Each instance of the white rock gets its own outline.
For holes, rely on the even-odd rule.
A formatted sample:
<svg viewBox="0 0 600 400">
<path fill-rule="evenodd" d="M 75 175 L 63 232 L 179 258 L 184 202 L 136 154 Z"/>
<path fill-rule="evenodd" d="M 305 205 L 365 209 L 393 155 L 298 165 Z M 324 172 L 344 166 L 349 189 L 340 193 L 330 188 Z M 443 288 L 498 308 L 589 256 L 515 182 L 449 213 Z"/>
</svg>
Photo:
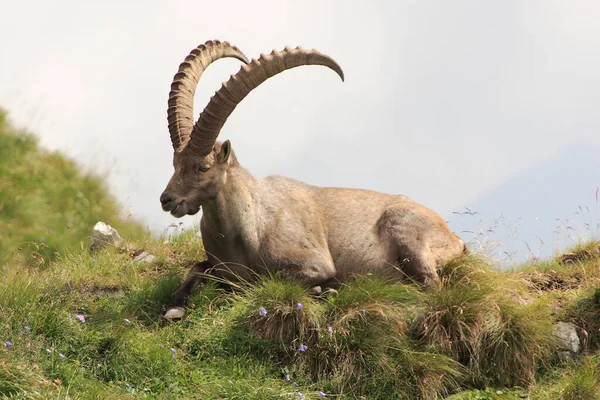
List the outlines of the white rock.
<svg viewBox="0 0 600 400">
<path fill-rule="evenodd" d="M 578 354 L 580 350 L 580 341 L 579 337 L 577 333 L 577 328 L 574 324 L 566 322 L 559 322 L 555 324 L 555 334 L 559 341 L 561 353 L 560 354 L 561 358 L 566 359 L 570 359 L 574 355 Z"/>
<path fill-rule="evenodd" d="M 103 222 L 99 221 L 95 225 L 92 232 L 90 250 L 98 250 L 108 245 L 117 246 L 121 244 L 123 240 L 115 229 L 109 225 L 108 225 Z"/>
</svg>

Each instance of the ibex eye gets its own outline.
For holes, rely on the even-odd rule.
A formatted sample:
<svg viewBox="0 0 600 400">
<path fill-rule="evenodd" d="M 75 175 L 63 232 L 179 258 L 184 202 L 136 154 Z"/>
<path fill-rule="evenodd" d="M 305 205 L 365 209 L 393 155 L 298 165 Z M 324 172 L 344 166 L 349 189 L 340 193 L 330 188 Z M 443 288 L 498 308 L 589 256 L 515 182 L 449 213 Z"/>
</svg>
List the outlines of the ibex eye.
<svg viewBox="0 0 600 400">
<path fill-rule="evenodd" d="M 203 166 L 199 166 L 198 168 L 198 172 L 206 172 L 208 171 L 210 167 L 206 166 L 207 167 Z"/>
</svg>

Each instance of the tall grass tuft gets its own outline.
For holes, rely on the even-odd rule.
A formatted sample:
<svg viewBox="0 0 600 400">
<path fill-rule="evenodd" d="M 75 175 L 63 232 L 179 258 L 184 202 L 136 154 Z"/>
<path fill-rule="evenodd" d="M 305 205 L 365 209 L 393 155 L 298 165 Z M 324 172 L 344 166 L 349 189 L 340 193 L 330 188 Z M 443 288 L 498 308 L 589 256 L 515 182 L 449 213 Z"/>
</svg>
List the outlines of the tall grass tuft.
<svg viewBox="0 0 600 400">
<path fill-rule="evenodd" d="M 508 281 L 505 275 L 491 269 L 485 261 L 477 256 L 468 254 L 448 264 L 441 272 L 441 290 L 428 292 L 424 299 L 425 309 L 414 319 L 412 331 L 415 338 L 435 348 L 441 353 L 453 358 L 469 369 L 471 384 L 476 386 L 497 385 L 526 385 L 533 382 L 538 368 L 548 364 L 556 345 L 549 311 L 543 311 L 539 305 L 524 306 L 519 303 L 518 293 L 520 289 L 517 281 Z"/>
<path fill-rule="evenodd" d="M 473 370 L 478 370 L 483 336 L 491 316 L 495 311 L 494 306 L 489 300 L 493 292 L 494 284 L 493 274 L 488 265 L 482 260 L 472 255 L 466 255 L 445 266 L 440 274 L 441 286 L 439 290 L 428 292 L 424 299 L 424 309 L 415 319 L 412 326 L 412 331 L 416 338 L 426 344 L 434 347 L 443 354 L 448 355 Z"/>
<path fill-rule="evenodd" d="M 239 301 L 244 307 L 242 317 L 251 333 L 268 340 L 277 340 L 289 346 L 311 343 L 316 339 L 316 333 L 320 327 L 320 321 L 323 310 L 322 304 L 308 294 L 305 288 L 295 282 L 284 280 L 278 277 L 266 277 L 244 290 L 244 294 L 240 297 Z"/>
<path fill-rule="evenodd" d="M 378 398 L 389 398 L 400 394 L 406 398 L 434 398 L 449 391 L 456 383 L 456 379 L 460 374 L 460 365 L 447 357 L 418 346 L 407 337 L 407 327 L 421 294 L 412 286 L 394 283 L 370 276 L 358 277 L 341 288 L 338 295 L 328 302 L 322 326 L 318 333 L 318 341 L 305 353 L 296 355 L 294 366 L 300 374 L 304 374 L 317 381 L 326 381 L 333 392 L 351 394 L 362 393 Z"/>
<path fill-rule="evenodd" d="M 526 306 L 519 306 L 506 300 L 497 303 L 497 312 L 490 316 L 481 339 L 480 351 L 478 355 L 479 377 L 475 377 L 474 381 L 484 385 L 509 386 L 527 386 L 535 381 L 536 375 L 540 368 L 547 368 L 552 360 L 558 347 L 550 312 L 546 304 L 536 303 Z"/>
</svg>

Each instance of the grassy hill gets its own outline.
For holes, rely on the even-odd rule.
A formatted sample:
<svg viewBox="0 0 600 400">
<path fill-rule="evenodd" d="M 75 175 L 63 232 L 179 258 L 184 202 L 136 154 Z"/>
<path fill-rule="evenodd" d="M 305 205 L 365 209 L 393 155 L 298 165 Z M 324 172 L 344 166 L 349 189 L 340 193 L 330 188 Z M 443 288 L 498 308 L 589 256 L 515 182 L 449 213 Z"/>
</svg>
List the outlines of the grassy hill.
<svg viewBox="0 0 600 400">
<path fill-rule="evenodd" d="M 2 119 L 0 123 L 0 229 L 2 264 L 0 271 L 0 397 L 47 399 L 175 399 L 295 399 L 299 398 L 396 399 L 593 399 L 600 399 L 600 256 L 598 243 L 580 244 L 570 255 L 527 265 L 513 271 L 496 271 L 482 255 L 467 255 L 447 265 L 441 272 L 443 285 L 439 290 L 424 292 L 409 284 L 387 282 L 367 275 L 342 286 L 337 297 L 316 300 L 297 284 L 269 276 L 253 286 L 237 284 L 227 290 L 214 282 L 204 285 L 190 300 L 187 319 L 165 324 L 159 317 L 169 296 L 181 281 L 189 264 L 204 257 L 200 240 L 191 231 L 168 239 L 147 236 L 136 224 L 119 221 L 117 207 L 99 179 L 79 173 L 75 165 L 60 155 L 40 151 L 31 136 L 18 133 Z M 131 250 L 112 247 L 90 255 L 87 250 L 90 229 L 98 219 L 117 227 L 122 234 L 157 257 L 152 263 L 134 263 Z M 555 321 L 572 321 L 577 327 L 584 351 L 572 361 L 561 361 L 554 331 Z"/>
<path fill-rule="evenodd" d="M 109 195 L 105 184 L 99 177 L 82 174 L 74 163 L 59 153 L 45 151 L 40 149 L 34 136 L 11 126 L 7 120 L 5 113 L 0 108 L 0 264 L 15 258 L 15 253 L 20 253 L 28 263 L 34 259 L 43 264 L 56 259 L 56 254 L 68 249 L 77 248 L 90 234 L 91 228 L 98 220 L 102 220 L 116 227 L 126 236 L 140 236 L 144 230 L 135 223 L 121 221 L 115 200 Z"/>
</svg>

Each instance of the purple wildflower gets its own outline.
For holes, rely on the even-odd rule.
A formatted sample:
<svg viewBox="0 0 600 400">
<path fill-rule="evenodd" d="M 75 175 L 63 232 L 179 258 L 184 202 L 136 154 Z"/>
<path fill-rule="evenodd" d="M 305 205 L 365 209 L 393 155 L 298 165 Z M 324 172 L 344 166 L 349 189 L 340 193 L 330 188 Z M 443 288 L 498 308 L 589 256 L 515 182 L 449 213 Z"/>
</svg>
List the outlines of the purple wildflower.
<svg viewBox="0 0 600 400">
<path fill-rule="evenodd" d="M 293 382 L 293 384 L 296 388 L 297 387 L 299 386 L 297 382 Z"/>
<path fill-rule="evenodd" d="M 170 348 L 171 353 L 174 355 L 176 354 L 176 349 L 174 348 Z"/>
<path fill-rule="evenodd" d="M 299 398 L 304 398 L 305 397 L 303 393 L 299 392 L 297 394 Z"/>
<path fill-rule="evenodd" d="M 25 326 L 24 328 L 26 332 L 30 332 L 31 331 L 31 327 L 29 326 Z"/>
<path fill-rule="evenodd" d="M 308 348 L 309 347 L 303 344 L 302 344 L 298 347 L 298 351 L 301 352 L 305 352 Z"/>
<path fill-rule="evenodd" d="M 5 344 L 7 348 L 11 348 L 15 345 L 12 342 L 8 341 L 6 341 Z"/>
<path fill-rule="evenodd" d="M 86 320 L 84 316 L 85 315 L 79 314 L 78 314 L 74 317 L 77 319 L 81 322 L 84 323 L 86 322 Z"/>
<path fill-rule="evenodd" d="M 364 310 L 362 310 L 361 313 L 364 318 L 366 315 L 366 311 Z"/>
<path fill-rule="evenodd" d="M 301 303 L 297 303 L 297 308 L 298 310 L 302 310 L 303 308 L 303 304 Z"/>
<path fill-rule="evenodd" d="M 268 314 L 267 310 L 263 307 L 260 307 L 259 312 L 260 316 L 266 316 Z"/>
<path fill-rule="evenodd" d="M 66 358 L 66 356 L 64 354 L 60 353 L 59 352 L 59 357 L 62 359 Z"/>
<path fill-rule="evenodd" d="M 328 326 L 327 329 L 328 333 L 332 334 L 333 332 L 333 328 L 330 326 Z"/>
<path fill-rule="evenodd" d="M 51 354 L 52 352 L 52 350 L 48 348 L 46 350 L 47 354 Z"/>
<path fill-rule="evenodd" d="M 287 373 L 284 378 L 286 382 L 290 382 L 290 377 Z"/>
<path fill-rule="evenodd" d="M 95 263 L 98 261 L 96 259 L 92 259 L 92 262 Z"/>
<path fill-rule="evenodd" d="M 320 391 L 317 393 L 319 396 L 319 397 L 324 398 L 327 396 L 324 392 Z"/>
</svg>

